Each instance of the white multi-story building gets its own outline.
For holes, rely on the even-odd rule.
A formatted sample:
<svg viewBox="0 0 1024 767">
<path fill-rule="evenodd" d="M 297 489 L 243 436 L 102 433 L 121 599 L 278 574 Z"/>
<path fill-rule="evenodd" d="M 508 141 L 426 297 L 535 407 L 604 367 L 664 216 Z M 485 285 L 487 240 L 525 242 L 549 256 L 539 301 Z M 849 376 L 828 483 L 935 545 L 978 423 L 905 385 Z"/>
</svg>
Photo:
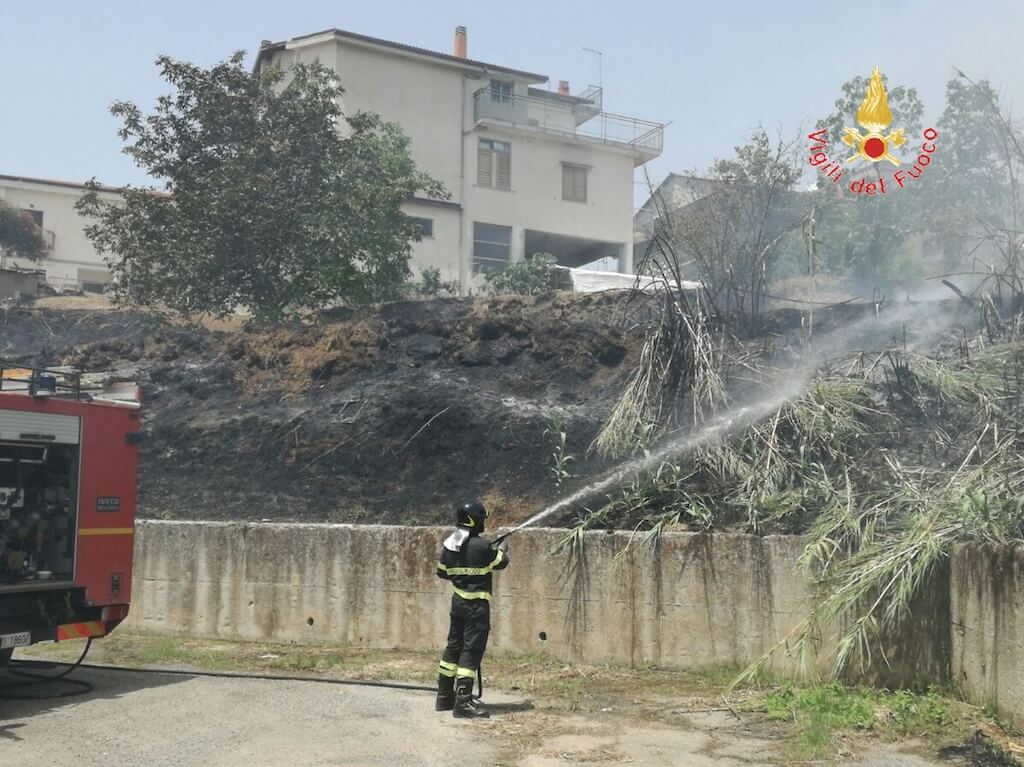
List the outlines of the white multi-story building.
<svg viewBox="0 0 1024 767">
<path fill-rule="evenodd" d="M 85 192 L 84 185 L 70 182 L 5 175 L 0 175 L 0 201 L 22 212 L 34 220 L 47 246 L 47 254 L 37 262 L 0 255 L 0 267 L 21 270 L 37 270 L 44 273 L 46 281 L 55 289 L 69 289 L 101 292 L 112 277 L 101 254 L 97 252 L 83 230 L 92 222 L 75 212 L 74 205 Z M 102 187 L 99 196 L 110 203 L 121 199 L 117 189 Z"/>
<path fill-rule="evenodd" d="M 262 42 L 255 68 L 317 62 L 335 70 L 344 89 L 343 112 L 371 111 L 400 126 L 411 139 L 411 153 L 419 168 L 444 184 L 451 196 L 446 202 L 413 198 L 403 208 L 408 215 L 419 218 L 425 237 L 413 248 L 412 267 L 417 273 L 431 266 L 441 270 L 442 279 L 458 281 L 464 290 L 479 284 L 479 275 L 537 253 L 551 253 L 562 265 L 579 266 L 610 257 L 617 260 L 619 272 L 631 272 L 633 257 L 633 169 L 661 154 L 664 125 L 602 112 L 602 89 L 593 87 L 574 97 L 563 80 L 555 92 L 539 87 L 548 82 L 547 76 L 468 59 L 465 28 L 456 28 L 453 54 L 445 54 L 334 29 L 277 43 Z"/>
</svg>

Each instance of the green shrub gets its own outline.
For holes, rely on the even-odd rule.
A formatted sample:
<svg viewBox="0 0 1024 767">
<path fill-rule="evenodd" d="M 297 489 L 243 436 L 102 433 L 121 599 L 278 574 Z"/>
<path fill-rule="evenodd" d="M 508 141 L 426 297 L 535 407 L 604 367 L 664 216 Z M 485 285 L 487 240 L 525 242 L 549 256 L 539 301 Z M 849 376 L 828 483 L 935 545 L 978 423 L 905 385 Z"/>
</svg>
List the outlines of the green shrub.
<svg viewBox="0 0 1024 767">
<path fill-rule="evenodd" d="M 551 290 L 552 278 L 551 268 L 556 262 L 555 257 L 548 253 L 535 253 L 531 258 L 513 263 L 500 272 L 494 272 L 484 275 L 488 291 L 494 294 L 507 294 L 534 295 Z"/>
<path fill-rule="evenodd" d="M 405 290 L 404 298 L 432 298 L 444 295 L 459 295 L 459 281 L 442 281 L 441 276 L 441 270 L 435 267 L 427 267 L 421 272 L 420 281 L 407 283 L 403 286 Z"/>
<path fill-rule="evenodd" d="M 428 267 L 423 269 L 421 275 L 420 292 L 425 296 L 433 297 L 439 295 L 442 291 L 442 282 L 440 269 L 433 267 Z"/>
</svg>

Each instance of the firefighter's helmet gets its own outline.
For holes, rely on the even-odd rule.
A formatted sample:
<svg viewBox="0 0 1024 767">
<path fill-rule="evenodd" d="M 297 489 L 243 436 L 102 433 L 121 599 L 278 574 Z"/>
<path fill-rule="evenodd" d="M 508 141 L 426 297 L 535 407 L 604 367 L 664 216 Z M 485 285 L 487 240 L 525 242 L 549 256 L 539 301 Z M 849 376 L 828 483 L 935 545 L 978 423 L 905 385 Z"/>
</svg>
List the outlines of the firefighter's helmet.
<svg viewBox="0 0 1024 767">
<path fill-rule="evenodd" d="M 483 531 L 487 515 L 487 511 L 483 504 L 478 500 L 474 500 L 458 507 L 456 511 L 456 525 L 478 533 Z"/>
</svg>

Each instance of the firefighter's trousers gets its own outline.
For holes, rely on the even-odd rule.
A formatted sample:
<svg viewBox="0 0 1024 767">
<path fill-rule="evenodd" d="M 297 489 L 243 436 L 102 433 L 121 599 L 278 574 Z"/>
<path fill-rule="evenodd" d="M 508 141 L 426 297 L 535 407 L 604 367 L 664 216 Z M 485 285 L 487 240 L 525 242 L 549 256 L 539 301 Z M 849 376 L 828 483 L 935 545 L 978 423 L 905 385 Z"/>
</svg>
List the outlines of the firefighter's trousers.
<svg viewBox="0 0 1024 767">
<path fill-rule="evenodd" d="M 490 627 L 490 604 L 488 599 L 466 599 L 457 594 L 453 594 L 450 615 L 450 627 L 447 644 L 440 666 L 442 674 L 459 678 L 476 679 L 487 643 Z"/>
</svg>

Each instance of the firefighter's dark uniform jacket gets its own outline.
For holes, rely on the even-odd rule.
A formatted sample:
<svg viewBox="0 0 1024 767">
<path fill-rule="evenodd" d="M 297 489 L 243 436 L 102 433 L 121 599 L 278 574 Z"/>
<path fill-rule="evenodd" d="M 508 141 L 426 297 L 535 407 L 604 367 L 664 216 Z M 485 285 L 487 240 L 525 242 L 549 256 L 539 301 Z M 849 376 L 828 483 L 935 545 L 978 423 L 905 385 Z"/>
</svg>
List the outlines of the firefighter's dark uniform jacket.
<svg viewBox="0 0 1024 767">
<path fill-rule="evenodd" d="M 453 584 L 455 595 L 467 600 L 490 600 L 492 591 L 492 574 L 494 570 L 504 569 L 508 564 L 507 555 L 499 549 L 493 549 L 487 540 L 475 535 L 470 535 L 456 552 L 446 546 L 442 548 L 437 568 L 438 576 L 449 581 Z"/>
<path fill-rule="evenodd" d="M 454 590 L 450 613 L 451 621 L 447 647 L 440 665 L 440 673 L 444 676 L 475 679 L 486 646 L 490 625 L 490 605 L 493 571 L 503 569 L 509 565 L 509 558 L 502 550 L 492 548 L 488 541 L 465 530 L 458 530 L 446 541 L 437 564 L 437 576 L 451 582 Z"/>
</svg>

